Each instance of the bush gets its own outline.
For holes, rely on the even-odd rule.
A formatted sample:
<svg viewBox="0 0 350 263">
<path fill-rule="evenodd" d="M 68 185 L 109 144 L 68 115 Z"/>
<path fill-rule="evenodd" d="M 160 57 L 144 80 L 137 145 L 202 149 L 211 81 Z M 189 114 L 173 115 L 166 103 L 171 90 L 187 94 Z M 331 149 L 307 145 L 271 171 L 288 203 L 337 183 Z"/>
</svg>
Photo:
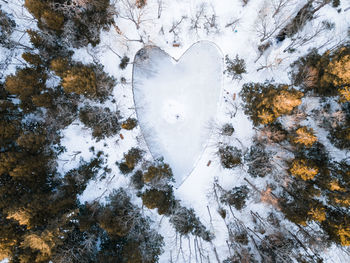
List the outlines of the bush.
<svg viewBox="0 0 350 263">
<path fill-rule="evenodd" d="M 337 7 L 340 5 L 340 0 L 333 0 L 332 2 L 332 6 L 336 8 Z"/>
<path fill-rule="evenodd" d="M 136 171 L 134 174 L 133 174 L 131 178 L 131 182 L 136 189 L 141 190 L 143 188 L 144 184 L 143 178 L 143 174 L 141 170 Z"/>
<path fill-rule="evenodd" d="M 225 168 L 230 169 L 235 167 L 241 164 L 242 151 L 235 147 L 231 146 L 221 146 L 218 151 L 218 154 L 220 159 L 221 165 Z"/>
<path fill-rule="evenodd" d="M 243 59 L 239 59 L 238 55 L 236 55 L 235 59 L 231 60 L 226 54 L 225 58 L 226 66 L 226 70 L 223 72 L 234 79 L 241 80 L 242 78 L 242 74 L 246 73 L 246 65 L 244 60 Z"/>
</svg>

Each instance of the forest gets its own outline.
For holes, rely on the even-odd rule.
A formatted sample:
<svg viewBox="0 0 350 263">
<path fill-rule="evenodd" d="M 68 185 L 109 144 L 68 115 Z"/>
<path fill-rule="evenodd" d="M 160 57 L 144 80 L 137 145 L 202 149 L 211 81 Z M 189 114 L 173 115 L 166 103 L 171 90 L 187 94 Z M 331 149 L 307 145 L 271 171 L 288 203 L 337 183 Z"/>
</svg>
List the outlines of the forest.
<svg viewBox="0 0 350 263">
<path fill-rule="evenodd" d="M 350 261 L 350 88 L 350 20 L 347 0 L 270 0 L 235 0 L 235 8 L 243 13 L 255 12 L 254 20 L 247 33 L 242 33 L 249 21 L 226 9 L 227 1 L 197 1 L 191 16 L 184 14 L 188 4 L 180 1 L 152 0 L 0 0 L 0 262 L 23 263 L 70 263 L 107 262 L 130 263 L 181 262 L 215 262 L 219 263 L 290 262 L 313 263 Z M 172 54 L 182 54 L 194 42 L 204 39 L 223 45 L 223 97 L 218 120 L 207 125 L 213 131 L 207 147 L 196 167 L 195 175 L 204 178 L 196 184 L 192 173 L 180 187 L 175 186 L 174 170 L 164 158 L 153 158 L 142 138 L 142 132 L 132 99 L 132 71 L 136 51 L 148 46 L 159 46 Z M 78 129 L 77 137 L 89 137 L 86 145 L 80 144 L 76 137 L 68 137 Z M 242 43 L 228 36 L 241 33 Z M 231 47 L 230 41 L 236 41 L 238 48 Z M 220 20 L 220 14 L 225 14 L 228 20 Z M 332 32 L 338 36 L 325 39 Z M 343 255 L 335 259 L 333 252 Z M 173 12 L 177 20 L 167 15 Z"/>
</svg>

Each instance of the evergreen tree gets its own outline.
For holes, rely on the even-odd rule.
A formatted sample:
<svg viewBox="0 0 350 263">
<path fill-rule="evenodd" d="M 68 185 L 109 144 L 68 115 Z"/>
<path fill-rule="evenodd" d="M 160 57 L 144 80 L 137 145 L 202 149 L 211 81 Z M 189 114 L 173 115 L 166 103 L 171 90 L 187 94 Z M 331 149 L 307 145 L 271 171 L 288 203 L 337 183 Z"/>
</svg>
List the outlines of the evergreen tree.
<svg viewBox="0 0 350 263">
<path fill-rule="evenodd" d="M 296 144 L 305 145 L 303 146 L 309 147 L 314 144 L 317 140 L 317 138 L 314 134 L 314 132 L 312 128 L 308 128 L 304 126 L 299 128 L 295 131 L 295 137 L 293 137 L 292 141 Z"/>
<path fill-rule="evenodd" d="M 318 168 L 306 160 L 304 159 L 295 159 L 291 164 L 290 170 L 289 170 L 292 175 L 304 180 L 310 180 L 314 178 L 318 173 Z"/>
<path fill-rule="evenodd" d="M 290 88 L 286 85 L 274 85 L 270 83 L 249 83 L 243 85 L 242 91 L 240 93 L 245 104 L 244 106 L 246 115 L 249 115 L 255 125 L 272 123 L 277 118 L 282 115 L 286 114 L 290 114 L 293 109 L 297 106 L 301 104 L 301 100 L 303 93 L 292 88 Z"/>
</svg>

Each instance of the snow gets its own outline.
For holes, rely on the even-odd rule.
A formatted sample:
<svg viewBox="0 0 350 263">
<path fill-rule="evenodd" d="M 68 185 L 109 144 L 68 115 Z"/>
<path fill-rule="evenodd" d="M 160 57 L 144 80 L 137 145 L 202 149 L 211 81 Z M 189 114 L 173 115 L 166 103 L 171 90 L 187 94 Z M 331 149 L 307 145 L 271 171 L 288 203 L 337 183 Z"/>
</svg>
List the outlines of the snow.
<svg viewBox="0 0 350 263">
<path fill-rule="evenodd" d="M 222 88 L 223 56 L 219 49 L 211 42 L 204 41 L 194 44 L 177 62 L 158 47 L 147 47 L 139 51 L 135 57 L 133 77 L 133 87 L 135 104 L 139 122 L 148 147 L 154 158 L 164 157 L 164 161 L 170 164 L 173 171 L 177 187 L 190 174 L 201 155 L 206 145 L 211 131 L 208 127 L 209 123 L 215 119 Z"/>
</svg>

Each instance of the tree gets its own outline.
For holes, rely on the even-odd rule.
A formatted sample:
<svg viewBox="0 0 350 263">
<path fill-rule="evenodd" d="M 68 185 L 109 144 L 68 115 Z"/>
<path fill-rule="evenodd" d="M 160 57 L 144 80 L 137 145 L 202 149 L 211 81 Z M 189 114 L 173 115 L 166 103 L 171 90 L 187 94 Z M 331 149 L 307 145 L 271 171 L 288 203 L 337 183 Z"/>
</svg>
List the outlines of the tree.
<svg viewBox="0 0 350 263">
<path fill-rule="evenodd" d="M 232 146 L 227 145 L 225 146 L 220 146 L 217 153 L 220 159 L 220 162 L 223 167 L 229 169 L 233 168 L 241 164 L 242 151 L 237 148 Z"/>
<path fill-rule="evenodd" d="M 133 146 L 125 155 L 124 153 L 124 157 L 122 161 L 119 165 L 119 168 L 122 173 L 125 174 L 132 172 L 137 164 L 141 161 L 143 156 L 144 152 L 138 148 L 134 148 Z"/>
<path fill-rule="evenodd" d="M 119 121 L 121 117 L 118 111 L 113 113 L 108 107 L 102 108 L 103 107 L 85 105 L 79 112 L 79 118 L 84 125 L 92 129 L 92 136 L 97 139 L 97 141 L 107 137 L 110 137 L 118 133 L 121 129 Z"/>
<path fill-rule="evenodd" d="M 304 180 L 310 180 L 314 178 L 318 173 L 319 172 L 318 168 L 311 163 L 304 159 L 297 159 L 293 160 L 289 171 L 292 175 Z"/>
<path fill-rule="evenodd" d="M 51 61 L 50 67 L 57 75 L 61 77 L 61 84 L 63 88 L 66 93 L 74 93 L 79 95 L 83 95 L 88 98 L 99 100 L 102 102 L 106 100 L 110 95 L 114 87 L 116 82 L 114 78 L 110 76 L 103 71 L 103 66 L 94 64 L 84 65 L 81 63 L 74 63 L 64 58 L 59 57 Z"/>
<path fill-rule="evenodd" d="M 164 163 L 163 159 L 157 159 L 153 165 L 149 166 L 147 170 L 144 174 L 143 176 L 144 182 L 149 183 L 155 184 L 155 183 L 164 181 L 169 181 L 173 180 L 173 174 L 171 169 L 169 165 L 165 163 Z"/>
<path fill-rule="evenodd" d="M 248 172 L 251 176 L 255 177 L 259 176 L 260 177 L 264 177 L 269 174 L 273 171 L 273 168 L 271 162 L 271 158 L 265 148 L 263 144 L 259 143 L 255 143 L 250 147 L 249 151 L 244 157 L 245 162 L 248 164 Z"/>
<path fill-rule="evenodd" d="M 118 189 L 112 193 L 109 197 L 110 203 L 102 207 L 97 219 L 101 227 L 112 237 L 123 237 L 127 235 L 133 226 L 136 214 L 135 208 L 131 205 L 130 198 L 123 189 Z"/>
<path fill-rule="evenodd" d="M 230 191 L 225 191 L 220 197 L 220 201 L 225 204 L 227 205 L 234 206 L 237 210 L 241 210 L 245 206 L 249 191 L 248 187 L 244 185 L 241 186 L 232 188 Z"/>
<path fill-rule="evenodd" d="M 160 215 L 164 214 L 169 215 L 171 212 L 172 208 L 174 205 L 174 199 L 173 192 L 172 188 L 169 187 L 168 189 L 164 190 L 158 190 L 153 188 L 151 189 L 146 190 L 142 195 L 143 206 L 144 204 L 148 209 L 153 209 L 157 208 L 158 212 Z"/>
<path fill-rule="evenodd" d="M 89 43 L 95 46 L 100 42 L 100 30 L 107 30 L 113 22 L 113 16 L 115 12 L 113 5 L 110 4 L 108 0 L 102 0 L 97 2 L 92 0 L 80 1 L 75 0 L 71 1 L 59 1 L 51 0 L 47 1 L 39 0 L 25 0 L 25 6 L 28 10 L 38 21 L 38 26 L 41 30 L 50 34 L 54 34 L 64 40 L 67 46 L 72 46 L 76 48 L 89 45 Z"/>
<path fill-rule="evenodd" d="M 206 230 L 205 226 L 201 223 L 199 219 L 195 214 L 194 210 L 178 205 L 174 210 L 169 220 L 176 230 L 180 235 L 184 235 L 186 236 L 190 234 L 201 237 L 204 240 L 209 242 L 210 241 L 214 238 L 213 234 Z"/>
<path fill-rule="evenodd" d="M 317 141 L 317 137 L 314 134 L 314 132 L 312 128 L 308 128 L 304 126 L 299 128 L 295 131 L 295 137 L 293 137 L 292 141 L 296 144 L 300 144 L 306 146 L 306 147 L 310 147 L 311 145 Z"/>
<path fill-rule="evenodd" d="M 24 68 L 16 71 L 16 75 L 11 75 L 6 78 L 5 89 L 11 94 L 17 95 L 21 101 L 21 108 L 26 112 L 34 111 L 35 107 L 32 101 L 32 97 L 35 95 L 39 95 L 41 91 L 46 89 L 45 83 L 47 78 L 46 74 L 43 73 L 33 68 Z"/>
<path fill-rule="evenodd" d="M 240 94 L 242 98 L 245 103 L 244 107 L 246 115 L 249 115 L 255 125 L 272 123 L 274 121 L 280 116 L 286 114 L 290 114 L 293 109 L 297 106 L 301 104 L 301 100 L 303 93 L 286 85 L 278 84 L 280 85 L 274 85 L 270 83 L 249 83 L 244 85 Z"/>
<path fill-rule="evenodd" d="M 51 9 L 49 3 L 39 0 L 26 0 L 24 5 L 33 16 L 38 20 L 38 24 L 39 28 L 44 29 L 46 28 L 50 30 L 54 30 L 57 33 L 61 33 L 62 28 L 64 23 L 64 16 L 61 14 Z"/>
<path fill-rule="evenodd" d="M 14 30 L 16 25 L 15 21 L 11 18 L 11 16 L 2 10 L 0 10 L 0 44 L 5 47 L 8 48 L 10 48 L 14 46 L 13 40 L 12 42 L 11 40 L 11 36 Z"/>
<path fill-rule="evenodd" d="M 69 69 L 71 70 L 66 71 L 64 76 L 62 80 L 62 85 L 65 91 L 65 92 L 69 93 L 73 92 L 80 95 L 84 95 L 87 97 L 95 97 L 97 92 L 96 80 L 96 76 L 94 72 L 91 68 L 87 67 L 80 67 L 76 66 Z"/>
<path fill-rule="evenodd" d="M 342 88 L 339 88 L 338 90 L 340 97 L 340 102 L 349 102 L 350 100 L 350 86 L 346 86 Z"/>
<path fill-rule="evenodd" d="M 235 58 L 236 59 L 231 60 L 227 55 L 225 56 L 226 70 L 223 72 L 225 73 L 233 79 L 241 80 L 242 78 L 242 74 L 246 73 L 246 65 L 244 60 L 239 58 L 237 54 Z"/>
<path fill-rule="evenodd" d="M 292 64 L 293 71 L 291 73 L 292 79 L 295 85 L 302 85 L 305 91 L 313 90 L 316 94 L 326 96 L 332 96 L 336 95 L 338 90 L 341 96 L 341 100 L 345 99 L 344 95 L 346 95 L 346 88 L 350 82 L 349 74 L 347 74 L 350 63 L 350 49 L 349 44 L 345 44 L 332 51 L 327 51 L 320 55 L 317 50 L 313 50 L 304 57 L 301 58 Z"/>
</svg>

